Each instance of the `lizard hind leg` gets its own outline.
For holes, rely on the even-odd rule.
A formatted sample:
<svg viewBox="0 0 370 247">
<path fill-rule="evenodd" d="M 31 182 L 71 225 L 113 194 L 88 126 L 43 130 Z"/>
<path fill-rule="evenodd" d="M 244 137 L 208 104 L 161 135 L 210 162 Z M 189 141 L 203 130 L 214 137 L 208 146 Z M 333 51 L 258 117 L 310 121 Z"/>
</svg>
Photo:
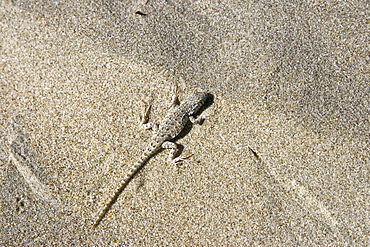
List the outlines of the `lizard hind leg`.
<svg viewBox="0 0 370 247">
<path fill-rule="evenodd" d="M 150 122 L 149 121 L 149 117 L 152 105 L 150 104 L 145 107 L 144 112 L 141 116 L 140 125 L 142 129 L 149 130 L 151 129 L 152 130 L 157 133 L 158 127 L 159 129 L 158 124 L 157 124 Z"/>
<path fill-rule="evenodd" d="M 177 144 L 173 142 L 169 141 L 167 141 L 162 144 L 162 148 L 166 149 L 170 149 L 170 153 L 168 158 L 169 162 L 170 162 L 177 165 L 181 163 L 185 160 L 192 156 L 193 154 L 190 155 L 185 157 L 177 157 L 178 155 L 179 149 Z"/>
<path fill-rule="evenodd" d="M 179 93 L 179 89 L 177 85 L 173 85 L 172 88 L 172 92 L 173 90 L 172 94 L 173 94 L 171 102 L 170 107 L 175 107 L 181 104 L 180 103 L 180 102 L 178 98 Z"/>
<path fill-rule="evenodd" d="M 189 116 L 189 118 L 190 122 L 194 124 L 198 124 L 200 125 L 204 122 L 205 118 L 204 116 L 200 116 L 196 118 L 197 117 L 191 116 Z"/>
<path fill-rule="evenodd" d="M 181 104 L 180 103 L 180 102 L 178 98 L 178 94 L 177 93 L 173 95 L 172 98 L 170 105 L 170 109 L 171 107 L 175 107 Z"/>
</svg>

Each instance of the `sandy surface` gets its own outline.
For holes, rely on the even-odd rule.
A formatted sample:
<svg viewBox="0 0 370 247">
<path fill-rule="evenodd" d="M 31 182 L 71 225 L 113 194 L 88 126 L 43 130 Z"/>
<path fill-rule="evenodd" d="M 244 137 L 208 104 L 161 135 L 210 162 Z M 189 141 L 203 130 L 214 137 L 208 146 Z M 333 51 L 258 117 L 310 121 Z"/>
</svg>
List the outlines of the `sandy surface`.
<svg viewBox="0 0 370 247">
<path fill-rule="evenodd" d="M 369 114 L 370 105 L 369 58 L 369 1 L 310 1 L 300 4 L 295 1 L 172 1 L 75 1 L 69 4 L 62 1 L 3 1 L 0 5 L 0 142 L 1 190 L 0 245 L 125 245 L 139 246 L 170 245 L 179 246 L 304 245 L 369 245 L 369 159 L 370 155 Z M 140 128 L 138 122 L 144 106 L 141 100 L 153 103 L 151 121 L 158 122 L 165 114 L 175 87 L 179 89 L 181 99 L 195 91 L 207 91 L 213 94 L 215 100 L 203 113 L 207 118 L 203 125 L 195 125 L 178 143 L 183 145 L 183 156 L 195 154 L 180 166 L 170 165 L 166 150 L 153 157 L 121 195 L 107 216 L 95 230 L 91 225 L 133 163 L 146 147 L 151 133 Z"/>
</svg>

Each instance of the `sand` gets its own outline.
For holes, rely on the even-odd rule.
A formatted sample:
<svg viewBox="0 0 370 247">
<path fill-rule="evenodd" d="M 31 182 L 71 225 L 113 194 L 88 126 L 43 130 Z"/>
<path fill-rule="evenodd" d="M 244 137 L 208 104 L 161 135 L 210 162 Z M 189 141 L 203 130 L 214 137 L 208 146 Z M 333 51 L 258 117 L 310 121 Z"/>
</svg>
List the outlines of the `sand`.
<svg viewBox="0 0 370 247">
<path fill-rule="evenodd" d="M 369 138 L 370 89 L 369 74 L 369 3 L 365 1 L 309 1 L 303 4 L 292 1 L 78 1 L 67 2 L 49 1 L 3 1 L 0 5 L 0 143 L 1 189 L 0 246 L 31 246 L 160 246 L 327 245 L 369 245 Z M 167 106 L 177 88 L 181 100 L 196 91 L 207 91 L 213 95 L 213 101 L 202 113 L 207 117 L 203 124 L 190 126 L 177 142 L 183 146 L 182 156 L 193 155 L 179 166 L 167 162 L 168 151 L 164 150 L 151 159 L 125 190 L 97 228 L 90 227 L 133 163 L 146 147 L 152 133 L 140 128 L 139 120 L 146 102 L 153 104 L 150 121 L 157 122 L 166 114 Z"/>
</svg>

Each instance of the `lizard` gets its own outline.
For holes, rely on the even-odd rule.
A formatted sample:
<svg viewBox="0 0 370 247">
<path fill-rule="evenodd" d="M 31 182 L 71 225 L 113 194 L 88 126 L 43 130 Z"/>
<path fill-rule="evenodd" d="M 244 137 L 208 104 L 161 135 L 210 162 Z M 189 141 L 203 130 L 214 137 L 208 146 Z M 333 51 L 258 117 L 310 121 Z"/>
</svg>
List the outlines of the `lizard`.
<svg viewBox="0 0 370 247">
<path fill-rule="evenodd" d="M 203 92 L 195 92 L 187 98 L 179 105 L 176 104 L 178 100 L 177 96 L 174 96 L 172 102 L 172 107 L 165 117 L 158 126 L 148 122 L 148 117 L 151 106 L 150 104 L 147 108 L 142 119 L 142 127 L 145 129 L 153 128 L 154 133 L 148 146 L 141 156 L 133 165 L 128 173 L 123 180 L 119 188 L 118 188 L 109 202 L 101 212 L 93 226 L 96 228 L 119 197 L 119 196 L 136 174 L 143 168 L 150 158 L 156 154 L 161 148 L 171 149 L 172 150 L 168 158 L 175 164 L 191 156 L 184 158 L 176 157 L 177 149 L 176 143 L 171 142 L 185 127 L 189 120 L 193 123 L 200 123 L 205 119 L 202 117 L 195 118 L 194 116 L 204 104 L 210 94 Z"/>
</svg>

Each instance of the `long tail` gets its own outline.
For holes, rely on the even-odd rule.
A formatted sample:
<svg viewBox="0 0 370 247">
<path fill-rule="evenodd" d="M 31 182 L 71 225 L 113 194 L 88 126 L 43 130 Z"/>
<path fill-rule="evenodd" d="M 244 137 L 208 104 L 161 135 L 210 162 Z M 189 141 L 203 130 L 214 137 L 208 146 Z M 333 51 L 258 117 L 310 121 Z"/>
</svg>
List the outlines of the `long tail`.
<svg viewBox="0 0 370 247">
<path fill-rule="evenodd" d="M 121 185 L 115 193 L 105 208 L 103 209 L 98 218 L 94 224 L 93 227 L 97 227 L 102 220 L 113 205 L 117 200 L 119 196 L 133 178 L 144 166 L 146 163 L 151 157 L 160 147 L 160 145 L 152 145 L 148 147 L 148 148 L 143 154 L 140 160 L 138 161 L 132 166 L 130 171 L 126 176 Z"/>
</svg>

